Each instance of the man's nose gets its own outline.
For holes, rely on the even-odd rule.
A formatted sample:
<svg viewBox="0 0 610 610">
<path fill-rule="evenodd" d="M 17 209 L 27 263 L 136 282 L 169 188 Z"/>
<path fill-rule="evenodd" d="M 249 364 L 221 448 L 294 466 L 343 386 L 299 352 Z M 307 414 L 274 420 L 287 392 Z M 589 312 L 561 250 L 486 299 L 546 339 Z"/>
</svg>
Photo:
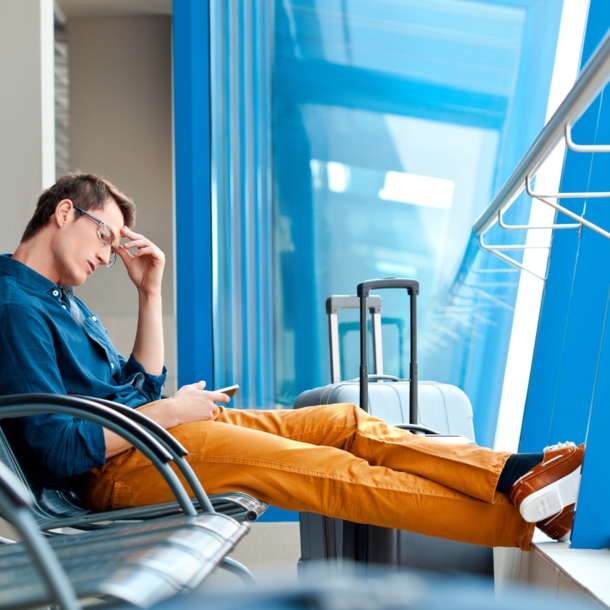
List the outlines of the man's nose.
<svg viewBox="0 0 610 610">
<path fill-rule="evenodd" d="M 106 265 L 109 263 L 110 259 L 110 253 L 111 251 L 109 247 L 108 247 L 103 246 L 100 250 L 98 250 L 97 258 L 100 262 L 101 264 Z"/>
</svg>

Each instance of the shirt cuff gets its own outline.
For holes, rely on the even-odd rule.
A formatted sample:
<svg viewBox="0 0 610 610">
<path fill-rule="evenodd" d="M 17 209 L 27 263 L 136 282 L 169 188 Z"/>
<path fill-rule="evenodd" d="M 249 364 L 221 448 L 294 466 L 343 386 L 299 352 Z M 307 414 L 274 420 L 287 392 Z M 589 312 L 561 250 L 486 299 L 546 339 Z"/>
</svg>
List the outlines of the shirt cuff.
<svg viewBox="0 0 610 610">
<path fill-rule="evenodd" d="M 151 402 L 161 398 L 161 393 L 165 384 L 167 376 L 167 369 L 164 364 L 161 375 L 156 376 L 147 373 L 139 362 L 131 354 L 125 366 L 125 372 L 129 379 L 134 378 L 134 387 Z"/>
</svg>

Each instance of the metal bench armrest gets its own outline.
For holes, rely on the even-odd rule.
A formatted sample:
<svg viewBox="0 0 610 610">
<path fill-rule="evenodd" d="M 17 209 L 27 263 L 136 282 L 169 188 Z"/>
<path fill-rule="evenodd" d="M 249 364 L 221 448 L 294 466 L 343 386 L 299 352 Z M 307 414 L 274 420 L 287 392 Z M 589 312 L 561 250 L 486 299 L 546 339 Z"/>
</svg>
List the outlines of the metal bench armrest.
<svg viewBox="0 0 610 610">
<path fill-rule="evenodd" d="M 49 590 L 51 597 L 50 601 L 57 602 L 64 610 L 77 610 L 79 606 L 72 586 L 68 578 L 53 551 L 38 529 L 30 512 L 31 500 L 21 482 L 4 464 L 0 462 L 0 512 L 8 522 L 15 526 L 32 557 L 33 561 Z"/>
<path fill-rule="evenodd" d="M 132 408 L 116 402 L 103 399 L 81 396 L 77 396 L 87 400 L 95 402 L 116 411 L 147 430 L 160 443 L 172 454 L 175 463 L 184 476 L 203 510 L 213 513 L 215 512 L 214 508 L 206 492 L 189 464 L 184 458 L 189 453 L 168 431 L 143 413 Z"/>
<path fill-rule="evenodd" d="M 148 432 L 120 413 L 107 407 L 85 399 L 53 394 L 23 394 L 0 397 L 0 418 L 20 417 L 37 414 L 48 413 L 62 414 L 96 423 L 114 432 L 129 442 L 151 460 L 166 481 L 185 514 L 197 515 L 186 491 L 177 476 L 168 465 L 173 460 L 171 453 Z"/>
<path fill-rule="evenodd" d="M 115 411 L 137 423 L 144 428 L 168 449 L 182 457 L 188 455 L 188 451 L 165 429 L 156 422 L 141 412 L 135 409 L 114 401 L 82 395 L 69 395 L 69 396 L 82 399 L 102 405 Z"/>
</svg>

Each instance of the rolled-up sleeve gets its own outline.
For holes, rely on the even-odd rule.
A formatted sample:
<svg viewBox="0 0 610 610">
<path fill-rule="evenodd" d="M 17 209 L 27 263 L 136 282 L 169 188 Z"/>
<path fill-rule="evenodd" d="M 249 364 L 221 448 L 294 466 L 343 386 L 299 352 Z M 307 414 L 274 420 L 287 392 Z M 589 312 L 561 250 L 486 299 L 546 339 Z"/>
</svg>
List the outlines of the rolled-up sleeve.
<svg viewBox="0 0 610 610">
<path fill-rule="evenodd" d="M 0 375 L 0 395 L 29 393 L 39 393 L 66 394 L 58 366 L 53 337 L 48 325 L 44 323 L 39 312 L 19 304 L 3 304 L 0 310 L 0 328 L 2 332 L 3 356 L 3 368 L 7 373 Z M 106 446 L 102 426 L 65 415 L 43 414 L 17 418 L 10 422 L 10 429 L 17 439 L 28 447 L 43 467 L 59 477 L 71 477 L 86 473 L 94 467 L 105 463 Z"/>
<path fill-rule="evenodd" d="M 167 369 L 164 365 L 161 375 L 156 376 L 147 373 L 139 362 L 131 354 L 127 361 L 121 358 L 121 372 L 122 376 L 121 383 L 131 383 L 139 393 L 145 398 L 147 402 L 152 402 L 160 399 L 162 391 L 166 381 L 167 375 Z"/>
</svg>

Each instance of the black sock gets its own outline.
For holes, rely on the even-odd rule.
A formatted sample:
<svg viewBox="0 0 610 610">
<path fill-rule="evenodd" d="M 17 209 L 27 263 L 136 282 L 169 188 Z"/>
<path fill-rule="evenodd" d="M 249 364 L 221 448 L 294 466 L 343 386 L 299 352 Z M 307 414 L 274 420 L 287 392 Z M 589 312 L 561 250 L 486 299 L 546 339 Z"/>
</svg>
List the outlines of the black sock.
<svg viewBox="0 0 610 610">
<path fill-rule="evenodd" d="M 523 453 L 519 454 L 514 454 L 509 457 L 500 476 L 497 486 L 496 491 L 503 493 L 509 493 L 511 486 L 521 477 L 536 465 L 543 461 L 544 457 L 544 453 Z"/>
</svg>

